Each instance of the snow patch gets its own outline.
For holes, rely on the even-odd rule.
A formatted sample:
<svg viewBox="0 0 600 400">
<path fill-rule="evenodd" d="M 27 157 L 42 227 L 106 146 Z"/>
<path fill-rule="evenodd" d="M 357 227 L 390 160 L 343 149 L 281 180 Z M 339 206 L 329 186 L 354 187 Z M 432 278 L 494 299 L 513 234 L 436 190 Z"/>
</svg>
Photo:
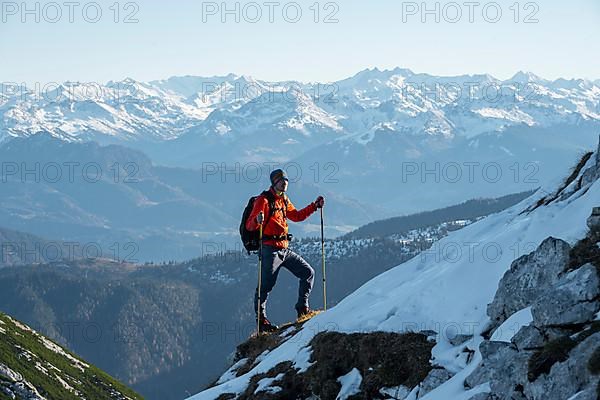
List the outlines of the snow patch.
<svg viewBox="0 0 600 400">
<path fill-rule="evenodd" d="M 84 372 L 86 368 L 89 368 L 89 365 L 74 357 L 67 353 L 59 346 L 42 336 L 38 335 L 40 342 L 48 349 L 70 360 L 73 366 Z"/>
<path fill-rule="evenodd" d="M 302 373 L 306 371 L 313 363 L 309 362 L 312 352 L 310 347 L 303 347 L 297 354 L 293 366 L 298 369 L 297 373 Z"/>
<path fill-rule="evenodd" d="M 346 400 L 347 398 L 360 392 L 360 386 L 362 382 L 362 377 L 359 371 L 355 368 L 354 368 L 345 375 L 339 377 L 337 381 L 342 385 L 339 393 L 336 398 L 336 400 Z"/>
<path fill-rule="evenodd" d="M 21 374 L 17 372 L 14 371 L 4 364 L 0 362 L 0 376 L 7 378 L 8 380 L 18 382 L 23 380 L 23 378 Z"/>
<path fill-rule="evenodd" d="M 255 391 L 254 394 L 261 392 L 276 393 L 282 390 L 281 388 L 276 386 L 274 387 L 270 387 L 272 383 L 279 380 L 283 378 L 284 375 L 282 372 L 273 378 L 264 378 L 262 379 L 258 382 L 258 386 Z"/>
<path fill-rule="evenodd" d="M 236 377 L 237 371 L 238 368 L 243 365 L 248 361 L 248 358 L 242 358 L 231 366 L 219 379 L 217 382 L 217 385 L 221 384 L 232 379 Z"/>
<path fill-rule="evenodd" d="M 413 400 L 417 394 L 415 393 L 413 397 L 413 391 L 418 393 L 418 387 L 411 390 L 405 386 L 400 385 L 396 387 L 383 388 L 379 391 L 382 395 L 386 395 L 391 397 L 393 399 L 403 399 L 408 400 L 412 395 Z"/>
<path fill-rule="evenodd" d="M 494 332 L 490 340 L 493 341 L 498 341 L 510 343 L 511 340 L 522 327 L 528 325 L 533 321 L 533 317 L 531 311 L 531 307 L 528 307 L 514 313 L 497 328 Z"/>
</svg>

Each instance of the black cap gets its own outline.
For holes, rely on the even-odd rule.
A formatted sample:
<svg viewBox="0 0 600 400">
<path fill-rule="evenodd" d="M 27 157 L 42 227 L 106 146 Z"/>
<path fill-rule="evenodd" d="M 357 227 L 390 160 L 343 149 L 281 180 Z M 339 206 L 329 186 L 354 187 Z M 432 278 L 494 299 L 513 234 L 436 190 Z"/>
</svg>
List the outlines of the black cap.
<svg viewBox="0 0 600 400">
<path fill-rule="evenodd" d="M 290 181 L 289 180 L 285 171 L 281 169 L 277 169 L 273 171 L 272 171 L 270 175 L 271 186 L 272 185 L 273 186 L 281 179 L 285 179 L 286 181 Z"/>
</svg>

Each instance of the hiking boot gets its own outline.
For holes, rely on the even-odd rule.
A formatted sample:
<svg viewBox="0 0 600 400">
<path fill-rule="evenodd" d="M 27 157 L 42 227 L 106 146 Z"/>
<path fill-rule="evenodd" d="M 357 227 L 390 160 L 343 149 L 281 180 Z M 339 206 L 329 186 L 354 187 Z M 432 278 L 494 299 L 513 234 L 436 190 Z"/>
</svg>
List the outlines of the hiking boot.
<svg viewBox="0 0 600 400">
<path fill-rule="evenodd" d="M 296 308 L 297 314 L 297 319 L 300 319 L 304 317 L 313 313 L 314 313 L 314 310 L 312 310 L 307 306 L 302 306 L 304 307 Z"/>
<path fill-rule="evenodd" d="M 260 332 L 274 332 L 278 330 L 278 326 L 275 325 L 270 322 L 265 316 L 261 316 L 259 320 L 259 328 Z"/>
</svg>

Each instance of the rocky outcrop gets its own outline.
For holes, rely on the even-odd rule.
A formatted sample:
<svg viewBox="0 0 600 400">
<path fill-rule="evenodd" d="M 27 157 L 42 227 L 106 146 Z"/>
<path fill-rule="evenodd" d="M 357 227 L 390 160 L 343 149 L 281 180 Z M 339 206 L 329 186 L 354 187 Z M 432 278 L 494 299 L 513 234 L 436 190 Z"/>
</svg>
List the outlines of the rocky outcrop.
<svg viewBox="0 0 600 400">
<path fill-rule="evenodd" d="M 514 261 L 499 283 L 498 289 L 487 310 L 492 323 L 492 332 L 499 327 L 514 313 L 530 306 L 533 322 L 523 327 L 507 342 L 484 340 L 479 347 L 482 357 L 480 365 L 464 381 L 465 388 L 472 388 L 489 382 L 490 392 L 477 394 L 471 400 L 584 400 L 600 398 L 600 321 L 596 321 L 600 308 L 600 236 L 595 214 L 599 211 L 595 208 L 588 222 L 590 231 L 586 237 L 572 247 L 562 240 L 550 237 L 543 241 L 535 251 Z"/>
<path fill-rule="evenodd" d="M 534 325 L 538 327 L 581 324 L 591 320 L 600 308 L 599 296 L 600 292 L 600 279 L 597 268 L 591 264 L 587 264 L 565 275 L 557 283 L 554 289 L 549 291 L 538 298 L 534 303 L 532 308 L 533 320 Z"/>
<path fill-rule="evenodd" d="M 447 370 L 441 367 L 437 367 L 432 369 L 427 376 L 421 383 L 419 387 L 418 394 L 418 398 L 420 398 L 452 378 L 453 374 Z"/>
<path fill-rule="evenodd" d="M 382 332 L 359 333 L 321 332 L 311 340 L 306 364 L 302 369 L 288 361 L 279 363 L 267 372 L 254 375 L 243 393 L 227 393 L 220 395 L 219 400 L 232 399 L 244 400 L 331 399 L 335 399 L 343 392 L 340 377 L 348 376 L 352 372 L 359 378 L 356 384 L 356 391 L 347 399 L 389 399 L 388 392 L 408 394 L 413 388 L 429 391 L 449 379 L 451 375 L 444 369 L 432 367 L 430 363 L 432 347 L 436 344 L 425 335 L 420 333 L 404 333 Z M 254 338 L 239 348 L 236 358 L 251 360 L 254 355 L 268 352 L 271 347 L 274 334 Z M 236 375 L 236 371 L 229 370 L 227 374 Z"/>
<path fill-rule="evenodd" d="M 485 341 L 480 345 L 480 349 L 483 359 L 481 364 L 465 381 L 465 387 L 472 388 L 485 383 L 489 381 L 491 389 L 491 393 L 503 393 L 507 395 L 506 400 L 513 398 L 520 399 L 519 394 L 519 389 L 515 390 L 518 385 L 527 381 L 527 362 L 530 356 L 529 352 L 524 352 L 518 351 L 514 345 L 509 343 L 493 341 Z"/>
<path fill-rule="evenodd" d="M 568 357 L 562 362 L 555 362 L 546 373 L 541 373 L 534 381 L 524 385 L 523 393 L 526 399 L 544 399 L 548 400 L 555 399 L 569 399 L 576 394 L 582 391 L 586 391 L 595 392 L 598 388 L 599 377 L 590 372 L 588 364 L 592 354 L 600 345 L 600 332 L 596 332 L 586 338 L 585 334 L 575 339 L 578 344 L 568 352 Z M 535 366 L 530 363 L 529 367 L 530 371 Z M 599 327 L 592 327 L 591 330 L 596 331 Z"/>
<path fill-rule="evenodd" d="M 496 328 L 511 315 L 520 310 L 533 304 L 535 300 L 539 298 L 558 282 L 560 274 L 567 270 L 569 263 L 569 255 L 571 248 L 567 242 L 555 238 L 549 237 L 540 244 L 536 251 L 515 260 L 511 265 L 510 269 L 501 280 L 493 301 L 488 306 L 487 312 Z"/>
<path fill-rule="evenodd" d="M 600 207 L 594 207 L 592 213 L 592 214 L 587 220 L 587 225 L 590 229 L 591 230 L 596 230 L 600 229 Z"/>
<path fill-rule="evenodd" d="M 600 140 L 599 142 L 598 148 L 595 154 L 595 165 L 585 171 L 582 176 L 581 183 L 582 186 L 593 182 L 596 180 L 600 179 Z"/>
</svg>

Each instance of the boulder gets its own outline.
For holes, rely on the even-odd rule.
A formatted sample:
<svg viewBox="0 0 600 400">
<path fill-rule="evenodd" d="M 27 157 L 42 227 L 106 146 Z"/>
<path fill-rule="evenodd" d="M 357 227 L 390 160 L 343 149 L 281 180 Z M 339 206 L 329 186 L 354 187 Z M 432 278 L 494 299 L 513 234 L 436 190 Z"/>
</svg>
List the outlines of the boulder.
<svg viewBox="0 0 600 400">
<path fill-rule="evenodd" d="M 592 320 L 600 307 L 600 303 L 597 298 L 600 294 L 600 279 L 597 268 L 591 264 L 587 264 L 567 274 L 562 277 L 557 284 L 556 289 L 549 291 L 536 300 L 532 308 L 533 321 L 534 325 L 538 327 L 562 325 L 570 325 L 583 323 Z"/>
<path fill-rule="evenodd" d="M 473 335 L 465 334 L 458 334 L 453 337 L 449 339 L 449 343 L 453 345 L 454 346 L 458 346 L 464 343 L 473 338 Z"/>
<path fill-rule="evenodd" d="M 594 350 L 600 346 L 600 331 L 591 335 L 580 343 L 569 352 L 569 358 L 563 362 L 559 362 L 553 365 L 549 373 L 540 375 L 535 381 L 525 385 L 524 392 L 528 399 L 535 400 L 562 400 L 569 399 L 576 394 L 587 389 L 596 389 L 596 385 L 598 381 L 598 377 L 591 374 L 588 368 L 588 363 Z"/>
<path fill-rule="evenodd" d="M 510 399 L 513 397 L 518 398 L 519 393 L 515 391 L 515 387 L 519 384 L 524 385 L 527 381 L 527 362 L 532 353 L 530 352 L 520 352 L 512 345 L 506 342 L 484 341 L 479 347 L 482 357 L 482 362 L 474 372 L 466 378 L 464 383 L 467 388 L 473 388 L 489 381 L 492 394 L 499 399 Z"/>
<path fill-rule="evenodd" d="M 513 261 L 510 268 L 500 280 L 498 289 L 492 302 L 488 305 L 487 313 L 496 328 L 515 312 L 532 305 L 538 298 L 544 294 L 554 285 L 558 282 L 560 274 L 568 269 L 570 247 L 568 243 L 559 239 L 549 237 L 542 242 L 536 250 Z"/>
<path fill-rule="evenodd" d="M 600 229 L 600 207 L 594 207 L 590 216 L 587 220 L 587 226 L 592 230 L 596 229 Z"/>
<path fill-rule="evenodd" d="M 470 400 L 494 400 L 494 399 L 491 394 L 487 393 L 479 393 L 475 395 L 472 397 L 468 399 Z"/>
<path fill-rule="evenodd" d="M 594 388 L 589 388 L 587 389 L 582 391 L 567 400 L 596 400 L 598 399 L 597 390 Z"/>
<path fill-rule="evenodd" d="M 450 379 L 455 374 L 453 374 L 444 368 L 433 368 L 429 373 L 425 379 L 421 382 L 419 392 L 419 398 L 423 396 L 436 388 Z"/>
<path fill-rule="evenodd" d="M 532 325 L 526 325 L 528 326 L 523 326 L 511 340 L 512 343 L 517 347 L 518 351 L 529 350 L 533 350 L 541 348 L 544 344 L 544 335 L 539 329 Z"/>
<path fill-rule="evenodd" d="M 595 165 L 589 168 L 583 173 L 582 178 L 582 185 L 586 185 L 592 183 L 596 180 L 600 178 L 600 140 L 599 144 L 595 154 Z"/>
</svg>

